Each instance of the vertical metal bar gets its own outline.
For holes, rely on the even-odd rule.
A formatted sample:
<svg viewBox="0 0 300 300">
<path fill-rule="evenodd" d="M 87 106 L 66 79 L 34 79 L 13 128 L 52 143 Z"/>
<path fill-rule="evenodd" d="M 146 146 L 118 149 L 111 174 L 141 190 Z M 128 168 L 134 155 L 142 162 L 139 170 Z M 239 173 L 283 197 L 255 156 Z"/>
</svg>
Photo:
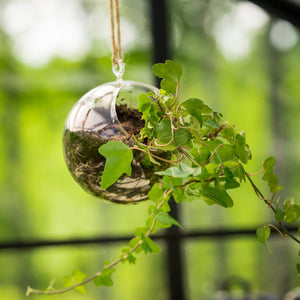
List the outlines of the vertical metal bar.
<svg viewBox="0 0 300 300">
<path fill-rule="evenodd" d="M 182 240 L 179 239 L 178 235 L 180 228 L 173 226 L 167 231 L 170 235 L 166 242 L 167 244 L 167 266 L 169 282 L 169 300 L 184 300 L 186 299 L 185 295 L 184 278 L 183 262 L 182 245 Z M 170 215 L 174 218 L 180 221 L 180 207 L 175 203 L 173 198 L 171 198 L 170 203 L 171 210 Z"/>
<path fill-rule="evenodd" d="M 171 58 L 170 43 L 170 35 L 168 26 L 168 22 L 167 1 L 165 0 L 149 0 L 151 8 L 150 7 L 151 19 L 152 43 L 153 63 L 159 63 Z M 160 79 L 157 78 L 157 86 L 161 85 L 160 84 Z"/>
<path fill-rule="evenodd" d="M 179 228 L 174 226 L 168 229 L 169 237 L 166 241 L 167 250 L 166 253 L 166 259 L 169 283 L 168 281 L 169 297 L 170 300 L 185 300 L 185 292 L 184 285 L 182 245 L 178 236 Z M 153 47 L 153 63 L 163 62 L 167 59 L 171 59 L 170 42 L 170 33 L 168 29 L 168 17 L 169 15 L 167 7 L 167 0 L 150 0 L 151 12 L 152 39 Z M 170 215 L 178 221 L 180 216 L 179 208 L 172 198 L 170 202 L 171 210 Z M 161 80 L 157 79 L 157 85 L 159 86 Z"/>
</svg>

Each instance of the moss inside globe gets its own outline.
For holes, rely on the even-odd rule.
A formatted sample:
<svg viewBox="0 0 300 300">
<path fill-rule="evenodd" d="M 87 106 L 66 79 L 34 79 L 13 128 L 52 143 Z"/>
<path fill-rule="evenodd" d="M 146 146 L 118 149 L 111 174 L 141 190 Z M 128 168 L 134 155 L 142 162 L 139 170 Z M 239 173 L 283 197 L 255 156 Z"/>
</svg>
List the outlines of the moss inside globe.
<svg viewBox="0 0 300 300">
<path fill-rule="evenodd" d="M 76 181 L 84 190 L 93 195 L 108 201 L 123 204 L 132 203 L 136 203 L 147 199 L 147 194 L 153 184 L 158 181 L 158 177 L 154 172 L 167 168 L 168 164 L 162 161 L 160 165 L 152 163 L 147 156 L 142 152 L 134 150 L 134 158 L 132 164 L 132 172 L 131 176 L 123 175 L 111 186 L 105 190 L 101 189 L 100 185 L 105 163 L 105 158 L 99 154 L 98 150 L 100 146 L 110 141 L 120 141 L 131 147 L 134 143 L 132 136 L 137 136 L 139 132 L 144 126 L 144 122 L 141 118 L 141 114 L 137 109 L 139 95 L 151 91 L 158 94 L 158 90 L 154 87 L 137 82 L 118 80 L 114 82 L 107 83 L 96 88 L 87 93 L 75 104 L 68 117 L 65 126 L 63 137 L 63 148 L 65 160 L 68 168 L 71 174 Z M 168 159 L 168 153 L 158 150 L 157 154 Z"/>
</svg>

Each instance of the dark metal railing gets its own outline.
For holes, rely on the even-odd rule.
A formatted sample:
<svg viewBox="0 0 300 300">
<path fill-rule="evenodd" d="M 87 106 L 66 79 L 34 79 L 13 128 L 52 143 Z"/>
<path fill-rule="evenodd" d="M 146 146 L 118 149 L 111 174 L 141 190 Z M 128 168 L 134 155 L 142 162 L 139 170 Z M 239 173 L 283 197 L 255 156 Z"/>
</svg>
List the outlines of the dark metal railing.
<svg viewBox="0 0 300 300">
<path fill-rule="evenodd" d="M 58 240 L 54 239 L 30 239 L 14 241 L 4 241 L 0 242 L 0 251 L 9 250 L 22 250 L 58 246 L 71 246 L 80 245 L 84 246 L 93 244 L 96 245 L 104 245 L 129 241 L 133 237 L 132 235 L 110 236 L 101 235 L 97 237 L 79 238 L 74 238 Z M 218 239 L 239 238 L 243 237 L 248 238 L 255 238 L 256 228 L 245 228 L 243 229 L 216 229 L 194 230 L 184 231 L 186 230 L 180 230 L 176 233 L 168 231 L 162 234 L 155 235 L 151 238 L 156 241 L 165 240 L 172 240 L 176 239 L 181 241 L 192 239 Z M 297 226 L 290 226 L 286 228 L 291 232 L 297 232 Z M 274 230 L 274 234 L 270 238 L 275 237 L 276 232 Z"/>
</svg>

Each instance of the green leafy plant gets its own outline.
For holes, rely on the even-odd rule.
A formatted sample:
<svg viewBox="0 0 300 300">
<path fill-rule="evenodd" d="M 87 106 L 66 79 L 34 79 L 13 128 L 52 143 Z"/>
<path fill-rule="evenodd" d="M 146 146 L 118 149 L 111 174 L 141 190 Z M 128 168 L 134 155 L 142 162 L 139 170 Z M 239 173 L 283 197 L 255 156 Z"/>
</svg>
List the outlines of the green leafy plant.
<svg viewBox="0 0 300 300">
<path fill-rule="evenodd" d="M 121 249 L 121 256 L 113 262 L 105 262 L 102 269 L 90 277 L 78 270 L 74 272 L 72 276 L 65 277 L 63 281 L 65 288 L 56 290 L 51 284 L 45 291 L 38 290 L 28 287 L 27 294 L 59 294 L 74 289 L 83 294 L 85 293 L 84 284 L 93 281 L 96 286 L 109 286 L 113 284 L 111 277 L 119 263 L 135 264 L 139 252 L 150 253 L 159 253 L 159 246 L 149 237 L 159 228 L 166 228 L 173 225 L 182 227 L 178 221 L 169 215 L 170 208 L 168 202 L 171 196 L 178 203 L 201 199 L 209 205 L 219 205 L 225 208 L 229 208 L 235 205 L 228 190 L 239 188 L 242 183 L 249 182 L 258 198 L 265 202 L 266 206 L 273 211 L 277 225 L 269 224 L 257 229 L 258 240 L 270 250 L 267 241 L 273 228 L 284 237 L 288 237 L 300 244 L 299 238 L 288 231 L 285 224 L 297 221 L 300 216 L 300 206 L 296 204 L 293 198 L 286 198 L 281 206 L 277 194 L 282 188 L 277 177 L 274 173 L 275 157 L 269 157 L 263 162 L 262 169 L 255 174 L 249 174 L 244 167 L 251 158 L 251 153 L 247 144 L 244 132 L 238 133 L 234 125 L 224 120 L 222 115 L 212 109 L 201 100 L 196 98 L 192 98 L 179 102 L 178 95 L 180 78 L 182 73 L 181 67 L 178 63 L 168 60 L 164 63 L 153 65 L 153 73 L 162 79 L 159 96 L 153 93 L 139 95 L 139 110 L 142 114 L 145 125 L 136 136 L 132 135 L 132 147 L 128 146 L 119 141 L 111 141 L 99 147 L 99 155 L 106 157 L 106 164 L 101 183 L 101 188 L 105 189 L 112 185 L 123 173 L 131 175 L 131 163 L 136 151 L 142 152 L 146 160 L 157 165 L 161 161 L 166 162 L 166 158 L 157 155 L 157 150 L 169 153 L 169 168 L 156 173 L 160 177 L 160 181 L 154 184 L 148 194 L 151 203 L 148 210 L 149 214 L 145 226 L 135 229 L 135 235 L 130 241 L 127 247 Z M 267 182 L 269 189 L 270 195 L 265 197 L 252 178 L 258 174 L 262 174 L 262 180 Z M 297 267 L 299 273 L 300 269 L 300 263 Z"/>
</svg>

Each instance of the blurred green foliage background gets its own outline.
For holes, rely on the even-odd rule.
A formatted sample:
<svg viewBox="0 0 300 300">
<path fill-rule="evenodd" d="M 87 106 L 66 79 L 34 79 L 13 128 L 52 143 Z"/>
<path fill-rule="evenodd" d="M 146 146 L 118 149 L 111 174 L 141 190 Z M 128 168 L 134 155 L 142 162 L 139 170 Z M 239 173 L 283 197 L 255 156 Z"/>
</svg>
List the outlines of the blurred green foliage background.
<svg viewBox="0 0 300 300">
<path fill-rule="evenodd" d="M 65 119 L 71 108 L 79 98 L 91 88 L 114 79 L 111 69 L 108 0 L 1 0 L 0 5 L 0 196 L 0 243 L 18 240 L 85 238 L 103 235 L 131 235 L 136 227 L 144 223 L 148 203 L 125 207 L 105 203 L 86 194 L 72 179 L 63 160 L 61 140 Z M 299 140 L 300 90 L 300 53 L 299 30 L 287 22 L 273 19 L 255 5 L 241 1 L 206 1 L 168 0 L 173 58 L 183 66 L 181 97 L 197 97 L 204 100 L 245 132 L 253 154 L 253 161 L 249 163 L 249 172 L 260 170 L 262 162 L 269 154 L 277 158 L 277 173 L 285 188 L 281 194 L 282 198 L 299 194 L 300 144 Z M 226 278 L 235 275 L 250 282 L 254 293 L 265 293 L 280 296 L 300 284 L 296 269 L 298 251 L 295 245 L 278 237 L 271 240 L 272 256 L 254 238 L 245 238 L 187 240 L 184 244 L 185 275 L 188 300 L 208 299 L 217 292 Z M 124 243 L 109 245 L 66 246 L 19 250 L 0 250 L 0 299 L 15 300 L 25 299 L 26 285 L 44 289 L 53 277 L 60 286 L 62 277 L 70 274 L 76 269 L 92 274 L 101 268 L 102 261 L 117 258 Z M 114 287 L 97 289 L 90 285 L 85 299 L 124 299 L 163 300 L 168 298 L 164 243 L 160 242 L 163 251 L 159 255 L 146 256 L 140 255 L 136 266 L 121 265 L 114 276 Z M 230 192 L 236 204 L 233 208 L 209 207 L 202 201 L 182 204 L 182 218 L 185 229 L 245 228 L 259 226 L 272 221 L 272 215 L 262 202 L 257 199 L 251 189 L 245 185 L 241 190 Z M 121 20 L 122 42 L 127 65 L 124 78 L 154 84 L 151 71 L 152 55 L 149 1 L 122 0 L 121 5 Z M 53 296 L 53 300 L 84 299 L 72 291 L 70 294 Z M 31 299 L 47 299 L 41 296 L 32 296 Z"/>
</svg>

